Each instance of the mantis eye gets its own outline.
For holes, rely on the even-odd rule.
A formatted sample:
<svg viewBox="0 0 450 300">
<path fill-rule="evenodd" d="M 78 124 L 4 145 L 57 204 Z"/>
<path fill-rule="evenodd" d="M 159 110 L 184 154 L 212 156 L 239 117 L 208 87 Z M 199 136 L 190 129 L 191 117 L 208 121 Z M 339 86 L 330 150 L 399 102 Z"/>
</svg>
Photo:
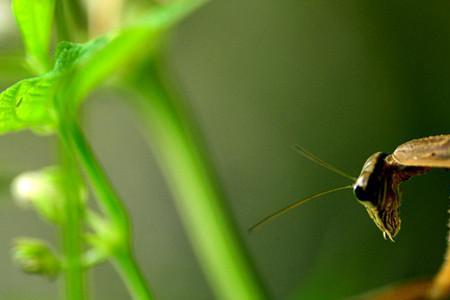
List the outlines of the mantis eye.
<svg viewBox="0 0 450 300">
<path fill-rule="evenodd" d="M 367 201 L 371 199 L 370 195 L 365 190 L 362 186 L 356 184 L 353 189 L 354 194 L 358 200 L 365 201 Z"/>
<path fill-rule="evenodd" d="M 358 200 L 363 201 L 367 201 L 371 202 L 375 206 L 378 204 L 379 196 L 382 195 L 385 187 L 386 165 L 385 158 L 387 157 L 387 153 L 380 152 L 376 152 L 366 160 L 359 177 L 357 179 L 353 187 L 354 194 Z"/>
<path fill-rule="evenodd" d="M 361 201 L 368 201 L 375 205 L 378 198 L 378 196 L 380 192 L 380 185 L 376 182 L 371 181 L 369 185 L 364 185 L 358 184 L 358 180 L 357 182 L 353 187 L 353 191 L 356 198 Z"/>
</svg>

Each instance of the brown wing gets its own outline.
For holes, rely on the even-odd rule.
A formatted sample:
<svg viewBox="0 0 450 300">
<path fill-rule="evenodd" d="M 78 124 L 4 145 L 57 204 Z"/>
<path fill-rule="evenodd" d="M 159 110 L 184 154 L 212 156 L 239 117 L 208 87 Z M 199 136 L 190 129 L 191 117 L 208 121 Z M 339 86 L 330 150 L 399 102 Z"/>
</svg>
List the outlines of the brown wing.
<svg viewBox="0 0 450 300">
<path fill-rule="evenodd" d="M 412 140 L 397 147 L 392 156 L 399 165 L 411 166 L 442 168 L 450 168 L 450 134 L 433 136 Z"/>
</svg>

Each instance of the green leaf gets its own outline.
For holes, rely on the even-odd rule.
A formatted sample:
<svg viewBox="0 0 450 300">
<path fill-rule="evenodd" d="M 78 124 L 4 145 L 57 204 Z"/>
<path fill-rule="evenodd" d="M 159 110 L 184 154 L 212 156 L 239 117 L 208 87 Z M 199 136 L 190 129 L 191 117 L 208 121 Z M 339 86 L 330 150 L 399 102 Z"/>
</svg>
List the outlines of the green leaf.
<svg viewBox="0 0 450 300">
<path fill-rule="evenodd" d="M 49 47 L 53 17 L 54 6 L 55 0 L 12 0 L 12 9 L 22 35 L 27 54 L 27 59 L 31 68 L 38 73 L 43 73 L 49 69 Z"/>
<path fill-rule="evenodd" d="M 53 91 L 53 85 L 55 78 L 49 74 L 49 75 L 23 80 L 15 84 L 0 94 L 0 134 L 3 133 L 20 130 L 26 128 L 32 128 L 39 132 L 45 132 L 49 130 L 53 122 L 52 117 L 51 106 L 48 102 Z"/>
<path fill-rule="evenodd" d="M 56 57 L 53 70 L 39 76 L 21 81 L 8 88 L 0 94 L 0 134 L 29 128 L 37 132 L 50 133 L 55 129 L 59 118 L 64 120 L 66 113 L 75 110 L 85 96 L 102 81 L 121 67 L 129 66 L 133 61 L 146 55 L 158 45 L 158 36 L 205 1 L 201 0 L 190 1 L 180 0 L 153 9 L 136 22 L 116 31 L 83 44 L 67 42 L 60 42 L 56 50 Z M 15 6 L 22 8 L 26 0 L 15 0 Z M 43 3 L 49 0 L 36 0 L 32 3 Z M 30 10 L 35 10 L 38 5 L 32 4 Z M 20 15 L 17 11 L 16 15 Z"/>
<path fill-rule="evenodd" d="M 54 69 L 46 74 L 32 78 L 23 80 L 18 82 L 4 91 L 0 95 L 0 134 L 29 128 L 39 133 L 49 133 L 53 132 L 56 125 L 58 113 L 56 113 L 53 100 L 60 89 L 65 89 L 64 81 L 71 70 L 78 66 L 80 61 L 91 53 L 106 40 L 101 38 L 85 44 L 79 44 L 67 42 L 61 42 L 56 51 L 56 59 Z"/>
</svg>

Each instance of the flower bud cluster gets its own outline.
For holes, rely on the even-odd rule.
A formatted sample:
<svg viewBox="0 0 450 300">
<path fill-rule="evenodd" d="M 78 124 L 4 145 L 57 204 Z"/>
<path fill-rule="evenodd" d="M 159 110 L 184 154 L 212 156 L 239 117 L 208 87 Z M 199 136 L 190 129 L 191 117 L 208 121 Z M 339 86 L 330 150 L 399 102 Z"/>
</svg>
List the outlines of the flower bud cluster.
<svg viewBox="0 0 450 300">
<path fill-rule="evenodd" d="M 49 246 L 43 241 L 37 239 L 25 238 L 16 239 L 13 249 L 13 259 L 19 264 L 23 271 L 34 274 L 43 275 L 54 279 L 58 274 L 61 268 L 60 260 Z"/>
</svg>

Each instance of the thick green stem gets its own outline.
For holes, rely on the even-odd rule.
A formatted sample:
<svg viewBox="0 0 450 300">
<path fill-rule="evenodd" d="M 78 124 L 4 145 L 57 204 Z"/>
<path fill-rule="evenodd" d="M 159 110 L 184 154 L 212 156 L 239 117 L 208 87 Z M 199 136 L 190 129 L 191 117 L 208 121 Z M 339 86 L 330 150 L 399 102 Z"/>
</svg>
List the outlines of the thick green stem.
<svg viewBox="0 0 450 300">
<path fill-rule="evenodd" d="M 71 150 L 71 147 L 64 140 L 62 131 L 59 132 L 60 144 L 61 162 L 63 170 L 63 189 L 65 193 L 65 206 L 64 204 L 65 221 L 62 227 L 62 239 L 65 262 L 65 274 L 64 288 L 66 300 L 83 300 L 88 298 L 86 287 L 85 269 L 82 263 L 83 248 L 82 245 L 82 222 L 83 217 L 80 196 L 81 177 L 76 164 L 76 159 Z M 85 32 L 80 24 L 74 25 L 77 22 L 85 23 L 80 0 L 58 0 L 56 4 L 55 15 L 57 31 L 59 36 L 59 40 L 71 40 Z"/>
<path fill-rule="evenodd" d="M 117 243 L 110 245 L 111 251 L 112 259 L 126 284 L 134 300 L 148 300 L 153 299 L 145 281 L 138 268 L 131 251 L 131 238 L 129 222 L 126 212 L 121 200 L 112 187 L 106 175 L 96 159 L 93 153 L 81 131 L 75 122 L 68 120 L 71 118 L 64 120 L 61 133 L 64 143 L 70 148 L 85 171 L 88 178 L 92 185 L 94 192 L 110 223 L 110 225 L 120 239 Z"/>
<path fill-rule="evenodd" d="M 254 300 L 268 298 L 267 294 L 254 271 L 253 267 L 239 238 L 235 227 L 227 210 L 224 206 L 222 196 L 218 189 L 204 155 L 195 136 L 192 131 L 191 123 L 185 119 L 186 113 L 174 104 L 173 99 L 160 78 L 161 73 L 157 64 L 151 64 L 142 68 L 141 72 L 136 72 L 132 83 L 139 95 L 138 109 L 152 133 L 150 142 L 158 155 L 159 161 L 167 179 L 183 222 L 197 256 L 210 283 L 218 299 L 234 300 L 239 299 Z"/>
<path fill-rule="evenodd" d="M 65 193 L 64 211 L 65 215 L 64 222 L 62 226 L 62 236 L 63 250 L 65 262 L 64 274 L 65 278 L 64 294 L 66 300 L 82 300 L 87 299 L 86 289 L 85 272 L 81 260 L 82 255 L 81 226 L 82 212 L 80 196 L 80 183 L 79 181 L 80 175 L 77 170 L 75 161 L 69 150 L 62 143 L 61 148 L 61 158 L 63 173 L 63 179 L 62 186 Z"/>
</svg>

